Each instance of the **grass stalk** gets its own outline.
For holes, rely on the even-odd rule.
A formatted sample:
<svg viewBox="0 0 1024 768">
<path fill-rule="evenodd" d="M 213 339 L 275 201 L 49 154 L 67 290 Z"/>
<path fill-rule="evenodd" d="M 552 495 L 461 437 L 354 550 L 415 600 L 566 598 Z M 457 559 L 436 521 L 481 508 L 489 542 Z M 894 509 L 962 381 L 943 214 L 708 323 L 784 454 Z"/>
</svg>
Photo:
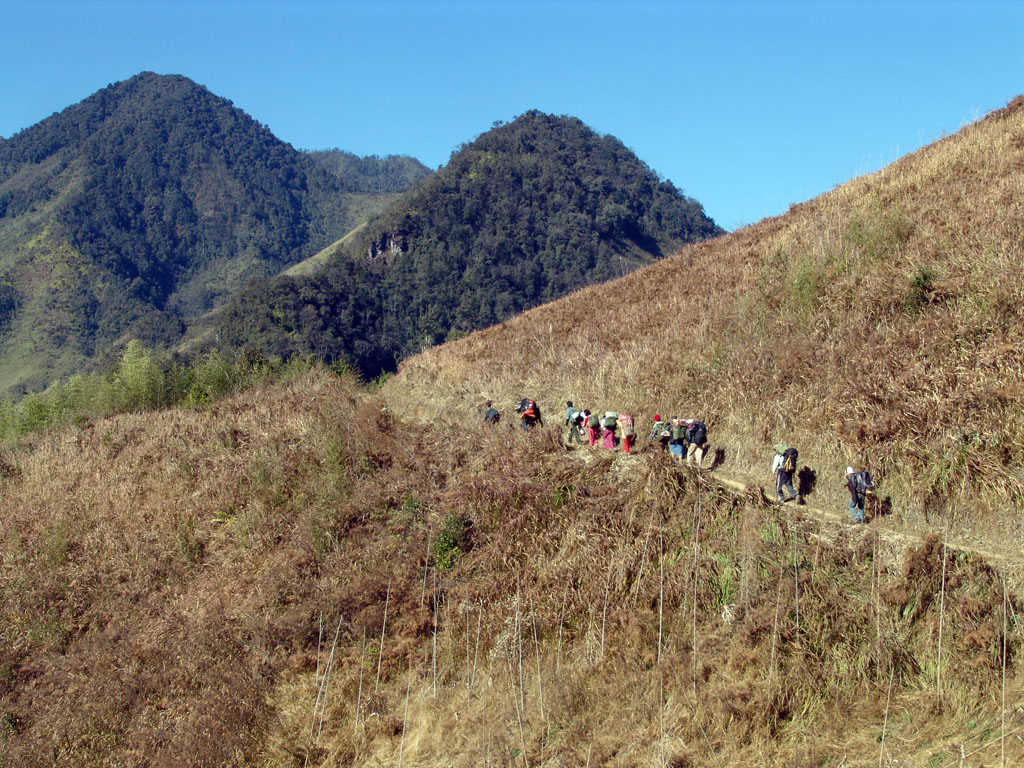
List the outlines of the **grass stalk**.
<svg viewBox="0 0 1024 768">
<path fill-rule="evenodd" d="M 522 694 L 521 681 L 519 695 L 516 695 L 516 689 L 515 674 L 512 668 L 512 662 L 508 655 L 505 653 L 510 684 L 510 691 L 514 707 L 516 712 L 519 731 L 524 762 L 528 765 L 527 751 L 525 737 L 525 733 L 523 721 L 523 711 L 521 699 Z"/>
<path fill-rule="evenodd" d="M 1008 629 L 1007 614 L 1007 599 L 1005 576 L 1002 581 L 1002 607 L 1003 617 L 1001 667 L 1001 766 L 1005 768 L 1006 760 L 1005 752 L 1006 730 L 1006 677 L 1007 655 L 1007 633 Z"/>
<path fill-rule="evenodd" d="M 519 574 L 517 574 L 517 585 L 515 619 L 515 630 L 519 688 L 520 708 L 522 712 L 525 712 L 525 694 L 523 657 L 522 638 L 521 613 L 521 584 Z"/>
<path fill-rule="evenodd" d="M 894 676 L 894 666 L 891 665 L 890 679 L 889 683 L 886 707 L 880 743 L 879 768 L 883 765 L 884 749 L 887 727 Z"/>
<path fill-rule="evenodd" d="M 661 662 L 663 641 L 664 617 L 664 539 L 663 530 L 659 530 L 659 606 L 658 610 L 659 614 L 658 635 L 657 660 L 659 666 Z"/>
<path fill-rule="evenodd" d="M 438 608 L 439 600 L 437 592 L 437 573 L 435 569 L 434 574 L 433 618 L 432 637 L 432 695 L 435 699 L 437 695 L 437 639 L 438 617 Z"/>
<path fill-rule="evenodd" d="M 398 767 L 402 768 L 404 756 L 404 746 L 407 729 L 409 708 L 411 693 L 411 685 L 413 666 L 413 661 L 411 653 L 408 659 L 408 669 L 406 697 L 404 709 L 402 735 L 400 743 L 400 747 Z"/>
<path fill-rule="evenodd" d="M 546 723 L 545 707 L 539 647 L 536 618 L 532 595 L 531 596 L 531 611 L 533 635 L 535 650 L 537 679 L 541 719 L 542 723 Z"/>
<path fill-rule="evenodd" d="M 474 653 L 473 664 L 473 668 L 470 686 L 475 685 L 475 681 L 478 662 L 482 625 L 483 605 L 482 600 L 478 612 L 478 619 L 477 630 Z"/>
<path fill-rule="evenodd" d="M 606 579 L 606 585 L 603 603 L 601 630 L 601 658 L 604 659 L 605 651 L 606 622 L 611 580 L 614 563 L 614 552 L 610 558 L 608 571 Z"/>
<path fill-rule="evenodd" d="M 944 611 L 946 579 L 947 553 L 947 539 L 944 535 L 943 546 L 940 592 L 940 618 L 938 632 L 936 679 L 936 694 L 940 699 L 942 694 L 941 681 L 943 646 Z M 948 537 L 948 528 L 946 534 Z"/>
<path fill-rule="evenodd" d="M 360 669 L 357 698 L 357 703 L 355 711 L 355 717 L 354 727 L 357 732 L 358 730 L 360 713 L 361 709 L 361 699 L 363 684 L 365 662 L 366 640 L 366 630 L 364 625 L 361 647 Z"/>
<path fill-rule="evenodd" d="M 318 696 L 319 716 L 319 723 L 316 734 L 316 740 L 321 737 L 327 703 L 327 692 L 335 658 L 336 649 L 341 627 L 343 616 L 339 615 L 338 622 L 330 653 L 326 665 L 324 675 L 321 685 L 321 692 Z M 316 715 L 316 708 L 314 711 L 314 718 Z"/>
<path fill-rule="evenodd" d="M 384 620 L 381 624 L 381 647 L 380 651 L 377 655 L 377 680 L 374 681 L 374 695 L 376 696 L 381 683 L 381 666 L 384 662 L 384 633 L 387 628 L 387 612 L 388 606 L 391 601 L 391 580 L 387 579 L 387 594 L 384 598 Z"/>
<path fill-rule="evenodd" d="M 771 691 L 775 669 L 775 663 L 777 644 L 779 633 L 778 624 L 781 601 L 782 588 L 784 581 L 784 566 L 780 566 L 780 575 L 778 583 L 772 637 L 772 643 L 770 655 L 769 672 L 769 695 Z"/>
<path fill-rule="evenodd" d="M 565 611 L 569 587 L 567 583 L 563 595 L 563 599 L 560 613 L 556 657 L 556 674 L 560 671 L 561 654 L 562 644 L 562 637 L 564 622 Z"/>
<path fill-rule="evenodd" d="M 647 552 L 653 527 L 654 517 L 654 511 L 652 510 L 651 516 L 646 534 L 638 572 L 634 589 L 634 594 L 632 603 L 632 607 L 635 609 L 638 599 L 639 591 L 646 563 Z"/>
<path fill-rule="evenodd" d="M 424 571 L 421 586 L 421 592 L 420 605 L 423 605 L 425 598 L 425 591 L 428 575 L 430 571 L 430 554 L 432 535 L 432 528 L 428 529 L 427 543 L 425 552 Z"/>
<path fill-rule="evenodd" d="M 694 543 L 694 556 L 692 573 L 693 589 L 692 620 L 692 654 L 693 658 L 692 671 L 692 681 L 694 693 L 696 693 L 697 685 L 698 655 L 697 608 L 700 556 L 701 501 L 699 484 L 695 506 Z"/>
<path fill-rule="evenodd" d="M 799 581 L 799 564 L 797 554 L 795 533 L 791 539 L 792 543 L 794 582 L 795 623 L 795 634 L 796 644 L 800 645 L 800 604 Z"/>
</svg>

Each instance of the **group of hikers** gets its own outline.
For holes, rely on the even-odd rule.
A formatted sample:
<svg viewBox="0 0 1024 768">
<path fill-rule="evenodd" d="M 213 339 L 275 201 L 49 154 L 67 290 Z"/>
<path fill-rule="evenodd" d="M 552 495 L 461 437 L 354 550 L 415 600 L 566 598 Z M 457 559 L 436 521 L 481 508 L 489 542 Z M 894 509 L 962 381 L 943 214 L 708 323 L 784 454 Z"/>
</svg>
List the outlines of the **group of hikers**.
<svg viewBox="0 0 1024 768">
<path fill-rule="evenodd" d="M 570 448 L 586 442 L 588 446 L 614 450 L 621 444 L 623 453 L 629 454 L 636 441 L 635 421 L 631 414 L 609 410 L 600 417 L 588 410 L 575 407 L 572 401 L 567 401 L 565 414 L 566 442 Z M 667 450 L 678 461 L 700 468 L 707 448 L 707 427 L 701 419 L 675 417 L 663 421 L 660 414 L 655 414 L 648 438 L 649 449 Z M 775 484 L 776 499 L 780 504 L 796 500 L 801 504 L 801 496 L 792 484 L 798 465 L 798 450 L 784 443 L 775 444 L 770 472 Z M 850 494 L 849 513 L 854 522 L 864 523 L 866 499 L 873 494 L 874 483 L 868 470 L 856 471 L 849 465 L 846 469 L 845 486 Z M 532 398 L 523 398 L 515 405 L 520 425 L 524 431 L 544 426 L 539 405 Z M 501 414 L 487 400 L 483 417 L 485 424 L 497 425 Z"/>
</svg>

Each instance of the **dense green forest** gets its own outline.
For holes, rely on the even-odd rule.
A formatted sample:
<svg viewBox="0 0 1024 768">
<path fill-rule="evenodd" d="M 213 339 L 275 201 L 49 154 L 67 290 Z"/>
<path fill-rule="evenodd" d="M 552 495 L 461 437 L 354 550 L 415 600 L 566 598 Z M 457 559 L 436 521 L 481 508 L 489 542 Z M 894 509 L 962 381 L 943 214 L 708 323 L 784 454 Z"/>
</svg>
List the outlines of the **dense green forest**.
<svg viewBox="0 0 1024 768">
<path fill-rule="evenodd" d="M 144 73 L 106 88 L 0 143 L 0 393 L 38 391 L 68 376 L 113 365 L 127 341 L 137 339 L 155 352 L 179 347 L 183 338 L 203 337 L 192 353 L 202 355 L 216 345 L 228 358 L 248 345 L 275 359 L 301 355 L 346 363 L 372 378 L 419 349 L 491 324 L 587 285 L 624 274 L 680 246 L 720 233 L 699 204 L 659 177 L 615 138 L 597 134 L 575 118 L 529 112 L 459 147 L 436 173 L 410 157 L 358 157 L 342 150 L 298 151 L 232 104 L 183 76 Z M 350 235 L 331 257 L 302 276 L 280 276 L 283 271 Z"/>
<path fill-rule="evenodd" d="M 391 155 L 383 158 L 375 155 L 363 157 L 338 149 L 309 151 L 307 156 L 324 169 L 335 176 L 346 191 L 358 193 L 398 193 L 405 192 L 431 173 L 430 169 L 412 157 Z"/>
<path fill-rule="evenodd" d="M 157 348 L 178 341 L 188 320 L 218 307 L 250 280 L 268 277 L 328 246 L 429 172 L 412 158 L 357 158 L 346 154 L 342 163 L 330 166 L 330 153 L 304 153 L 293 148 L 235 106 L 185 77 L 145 73 L 108 87 L 0 143 L 0 390 L 41 388 L 53 380 L 82 369 L 98 354 L 133 337 Z"/>
<path fill-rule="evenodd" d="M 344 358 L 371 378 L 394 367 L 397 361 L 425 347 L 506 319 L 526 309 L 596 282 L 616 277 L 662 257 L 683 244 L 722 233 L 698 204 L 652 171 L 614 137 L 599 135 L 577 119 L 530 111 L 508 124 L 501 124 L 454 152 L 449 163 L 383 212 L 331 260 L 323 273 L 305 278 L 280 278 L 250 287 L 236 296 L 221 316 L 220 337 L 231 345 L 253 344 L 273 356 L 310 352 L 328 360 Z"/>
</svg>

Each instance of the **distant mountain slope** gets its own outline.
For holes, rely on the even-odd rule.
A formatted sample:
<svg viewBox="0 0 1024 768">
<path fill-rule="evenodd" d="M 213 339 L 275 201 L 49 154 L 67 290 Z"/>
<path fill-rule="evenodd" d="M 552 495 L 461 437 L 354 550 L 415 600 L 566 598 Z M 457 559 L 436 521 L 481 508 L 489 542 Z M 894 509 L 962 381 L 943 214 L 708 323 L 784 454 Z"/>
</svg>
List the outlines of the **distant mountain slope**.
<svg viewBox="0 0 1024 768">
<path fill-rule="evenodd" d="M 425 347 L 507 319 L 529 307 L 653 262 L 681 245 L 722 233 L 697 203 L 657 176 L 616 139 L 598 135 L 577 119 L 528 112 L 510 124 L 498 126 L 454 153 L 449 163 L 376 218 L 344 248 L 322 274 L 298 280 L 282 279 L 242 292 L 223 316 L 220 337 L 236 344 L 254 343 L 275 354 L 311 352 L 330 358 L 347 357 L 370 377 L 394 366 L 395 362 Z"/>
<path fill-rule="evenodd" d="M 361 157 L 349 152 L 334 149 L 307 152 L 308 156 L 321 167 L 335 176 L 346 191 L 364 193 L 401 193 L 408 190 L 421 180 L 429 175 L 432 171 L 413 157 L 392 155 L 382 158 L 377 156 Z"/>
<path fill-rule="evenodd" d="M 390 197 L 371 191 L 374 160 L 349 184 L 305 153 L 298 152 L 243 112 L 185 77 L 144 73 L 109 87 L 0 143 L 0 392 L 16 384 L 37 387 L 77 369 L 116 340 L 132 334 L 153 345 L 172 341 L 182 332 L 182 321 L 212 309 L 252 278 L 266 277 L 317 252 L 353 228 Z M 404 177 L 376 185 L 400 189 Z"/>
<path fill-rule="evenodd" d="M 1018 513 L 1024 497 L 1024 297 L 1024 97 L 1008 107 L 869 176 L 859 178 L 788 212 L 710 242 L 684 248 L 679 254 L 616 281 L 586 289 L 497 326 L 407 360 L 384 389 L 400 410 L 433 419 L 443 412 L 470 424 L 478 421 L 483 400 L 492 399 L 504 408 L 525 394 L 554 409 L 568 399 L 588 408 L 633 410 L 646 431 L 653 414 L 705 417 L 713 446 L 723 451 L 724 471 L 765 483 L 774 442 L 794 444 L 815 479 L 812 503 L 845 509 L 844 467 L 858 462 L 872 467 L 895 514 L 931 527 L 949 523 L 1000 545 L 1024 546 Z"/>
</svg>

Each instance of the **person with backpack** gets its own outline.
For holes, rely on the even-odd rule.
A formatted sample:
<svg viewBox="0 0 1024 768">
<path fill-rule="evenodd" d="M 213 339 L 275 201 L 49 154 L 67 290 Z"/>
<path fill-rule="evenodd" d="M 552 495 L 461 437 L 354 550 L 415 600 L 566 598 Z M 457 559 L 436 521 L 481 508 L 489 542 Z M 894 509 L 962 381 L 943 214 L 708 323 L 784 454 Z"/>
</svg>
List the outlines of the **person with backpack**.
<svg viewBox="0 0 1024 768">
<path fill-rule="evenodd" d="M 846 486 L 850 493 L 851 499 L 849 506 L 849 511 L 854 523 L 865 523 L 865 508 L 866 498 L 873 490 L 874 484 L 868 471 L 855 472 L 853 466 L 847 466 L 846 471 Z"/>
<path fill-rule="evenodd" d="M 686 421 L 687 427 L 687 436 L 688 448 L 686 456 L 687 463 L 694 463 L 698 468 L 701 466 L 707 440 L 706 424 L 701 420 L 689 419 Z"/>
<path fill-rule="evenodd" d="M 588 438 L 588 446 L 593 447 L 597 445 L 599 437 L 599 426 L 596 419 L 592 416 L 589 410 L 584 410 L 584 418 L 583 425 Z"/>
<path fill-rule="evenodd" d="M 633 416 L 626 413 L 618 413 L 618 422 L 622 429 L 622 435 L 623 453 L 629 454 L 634 441 L 636 437 Z"/>
<path fill-rule="evenodd" d="M 543 427 L 541 415 L 539 407 L 533 399 L 528 399 L 526 406 L 520 413 L 521 426 L 524 431 L 529 431 L 536 425 Z"/>
<path fill-rule="evenodd" d="M 649 435 L 648 442 L 649 447 L 656 443 L 662 452 L 667 449 L 669 439 L 671 436 L 671 425 L 661 420 L 660 414 L 655 414 L 653 418 L 653 424 Z"/>
<path fill-rule="evenodd" d="M 483 418 L 485 424 L 493 426 L 497 425 L 500 419 L 500 413 L 492 407 L 492 403 L 489 399 L 486 403 L 486 410 L 484 411 Z"/>
<path fill-rule="evenodd" d="M 566 423 L 568 429 L 566 444 L 582 444 L 582 427 L 584 420 L 584 411 L 572 408 L 567 415 Z"/>
<path fill-rule="evenodd" d="M 602 432 L 603 447 L 610 450 L 615 450 L 615 434 L 617 427 L 617 412 L 607 411 L 600 421 Z"/>
<path fill-rule="evenodd" d="M 688 428 L 681 418 L 673 417 L 671 421 L 672 426 L 668 444 L 669 452 L 681 463 L 684 457 L 687 441 Z"/>
<path fill-rule="evenodd" d="M 771 467 L 771 472 L 776 484 L 776 494 L 778 502 L 782 503 L 796 499 L 798 495 L 794 489 L 792 483 L 793 474 L 796 470 L 798 458 L 798 450 L 785 444 L 776 444 L 774 448 L 775 452 Z M 790 494 L 788 498 L 784 496 L 784 491 Z"/>
</svg>

